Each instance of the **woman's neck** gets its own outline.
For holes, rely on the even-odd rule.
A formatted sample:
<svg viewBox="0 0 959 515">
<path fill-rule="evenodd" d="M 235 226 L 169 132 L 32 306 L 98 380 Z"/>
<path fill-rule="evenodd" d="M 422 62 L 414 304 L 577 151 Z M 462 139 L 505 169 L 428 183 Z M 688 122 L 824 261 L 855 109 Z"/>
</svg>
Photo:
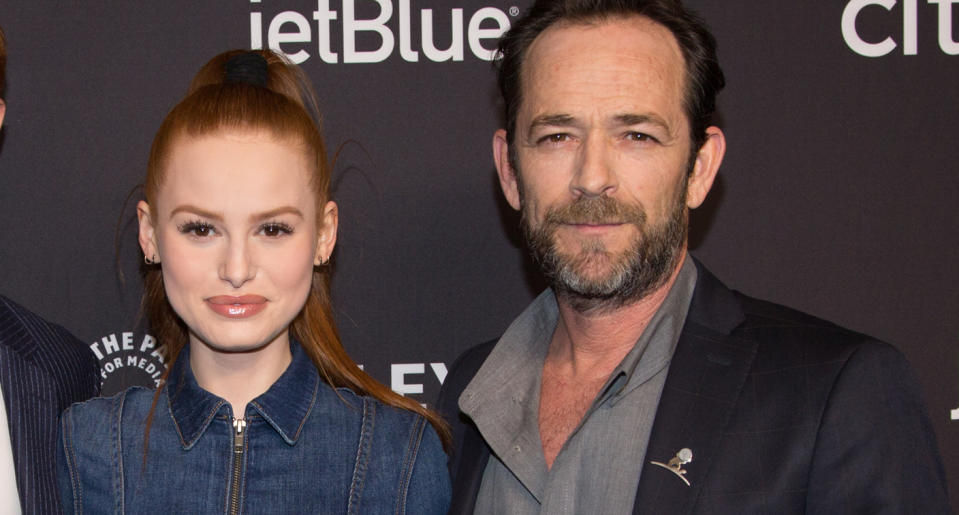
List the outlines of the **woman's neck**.
<svg viewBox="0 0 959 515">
<path fill-rule="evenodd" d="M 228 401 L 236 418 L 243 418 L 248 403 L 269 389 L 284 372 L 292 360 L 288 335 L 285 333 L 268 344 L 256 350 L 245 352 L 221 352 L 191 337 L 190 346 L 190 365 L 199 386 L 208 391 Z"/>
</svg>

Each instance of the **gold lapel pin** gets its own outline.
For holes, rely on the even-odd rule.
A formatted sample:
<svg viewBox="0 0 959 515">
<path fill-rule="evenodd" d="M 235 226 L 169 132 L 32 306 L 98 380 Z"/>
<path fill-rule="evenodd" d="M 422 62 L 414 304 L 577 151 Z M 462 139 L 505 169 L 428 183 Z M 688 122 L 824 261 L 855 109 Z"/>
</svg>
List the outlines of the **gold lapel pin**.
<svg viewBox="0 0 959 515">
<path fill-rule="evenodd" d="M 650 461 L 650 463 L 667 469 L 675 474 L 689 487 L 690 483 L 684 475 L 688 472 L 682 468 L 682 466 L 691 462 L 693 458 L 693 454 L 691 450 L 687 448 L 682 448 L 667 464 L 655 461 Z"/>
</svg>

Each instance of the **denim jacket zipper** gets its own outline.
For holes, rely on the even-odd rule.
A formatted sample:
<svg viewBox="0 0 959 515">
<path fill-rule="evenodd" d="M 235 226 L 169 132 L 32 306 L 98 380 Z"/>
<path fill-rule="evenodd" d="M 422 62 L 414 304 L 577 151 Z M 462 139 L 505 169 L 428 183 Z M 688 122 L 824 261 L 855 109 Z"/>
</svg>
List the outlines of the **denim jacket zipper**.
<svg viewBox="0 0 959 515">
<path fill-rule="evenodd" d="M 241 470 L 243 460 L 244 446 L 244 431 L 247 424 L 244 419 L 233 418 L 232 423 L 234 428 L 233 455 L 233 472 L 230 490 L 230 507 L 229 514 L 234 515 L 239 513 L 239 497 Z"/>
</svg>

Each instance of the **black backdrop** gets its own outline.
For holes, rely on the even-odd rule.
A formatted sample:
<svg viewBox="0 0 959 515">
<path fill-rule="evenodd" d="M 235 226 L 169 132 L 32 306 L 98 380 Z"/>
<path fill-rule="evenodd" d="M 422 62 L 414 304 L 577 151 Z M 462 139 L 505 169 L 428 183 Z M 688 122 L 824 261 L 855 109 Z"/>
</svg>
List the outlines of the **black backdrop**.
<svg viewBox="0 0 959 515">
<path fill-rule="evenodd" d="M 148 331 L 137 319 L 139 283 L 133 204 L 124 201 L 142 177 L 150 141 L 163 116 L 182 95 L 195 69 L 217 52 L 262 41 L 297 55 L 318 89 L 328 144 L 337 150 L 335 192 L 341 211 L 340 243 L 334 258 L 335 309 L 348 351 L 378 379 L 423 402 L 432 402 L 451 359 L 470 345 L 497 336 L 541 287 L 514 228 L 519 221 L 499 197 L 489 147 L 500 116 L 488 54 L 493 35 L 526 5 L 505 0 L 317 0 L 118 2 L 45 1 L 0 4 L 0 24 L 8 35 L 7 119 L 0 137 L 0 291 L 74 331 L 102 354 L 108 392 L 132 383 L 149 383 L 158 370 Z M 692 249 L 722 280 L 750 294 L 788 304 L 898 345 L 919 373 L 956 499 L 959 488 L 959 230 L 959 150 L 954 133 L 959 113 L 959 32 L 956 0 L 868 0 L 713 2 L 690 0 L 716 33 L 729 86 L 720 98 L 720 120 L 730 147 L 711 198 L 693 217 Z"/>
</svg>

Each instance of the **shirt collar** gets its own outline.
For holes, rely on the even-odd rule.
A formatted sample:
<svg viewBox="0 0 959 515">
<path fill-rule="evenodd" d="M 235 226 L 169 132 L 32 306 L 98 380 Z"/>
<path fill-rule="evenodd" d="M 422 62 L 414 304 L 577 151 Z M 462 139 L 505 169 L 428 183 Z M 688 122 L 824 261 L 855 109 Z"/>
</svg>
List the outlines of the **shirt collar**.
<svg viewBox="0 0 959 515">
<path fill-rule="evenodd" d="M 504 333 L 484 363 L 458 399 L 459 408 L 471 418 L 494 450 L 511 447 L 520 444 L 515 440 L 527 430 L 526 424 L 536 423 L 539 403 L 539 391 L 542 367 L 559 315 L 556 298 L 551 289 L 547 289 L 532 302 Z M 666 297 L 635 346 L 612 373 L 593 408 L 608 401 L 615 405 L 617 399 L 644 383 L 669 364 L 683 327 L 697 280 L 697 270 L 694 260 L 687 254 L 675 281 Z M 518 408 L 504 409 L 504 405 Z"/>
<path fill-rule="evenodd" d="M 608 401 L 614 404 L 623 396 L 649 380 L 670 362 L 684 325 L 697 280 L 697 270 L 692 258 L 687 255 L 670 290 L 637 342 L 613 372 L 601 391 L 599 404 Z"/>
<path fill-rule="evenodd" d="M 291 339 L 292 361 L 285 371 L 268 390 L 250 402 L 246 412 L 256 411 L 290 445 L 296 444 L 300 431 L 316 401 L 320 384 L 320 377 L 314 365 L 298 343 Z M 185 450 L 191 449 L 203 434 L 215 416 L 223 409 L 228 415 L 231 410 L 227 401 L 205 390 L 198 385 L 189 363 L 189 344 L 180 353 L 174 364 L 166 383 L 167 395 L 171 416 Z"/>
</svg>

